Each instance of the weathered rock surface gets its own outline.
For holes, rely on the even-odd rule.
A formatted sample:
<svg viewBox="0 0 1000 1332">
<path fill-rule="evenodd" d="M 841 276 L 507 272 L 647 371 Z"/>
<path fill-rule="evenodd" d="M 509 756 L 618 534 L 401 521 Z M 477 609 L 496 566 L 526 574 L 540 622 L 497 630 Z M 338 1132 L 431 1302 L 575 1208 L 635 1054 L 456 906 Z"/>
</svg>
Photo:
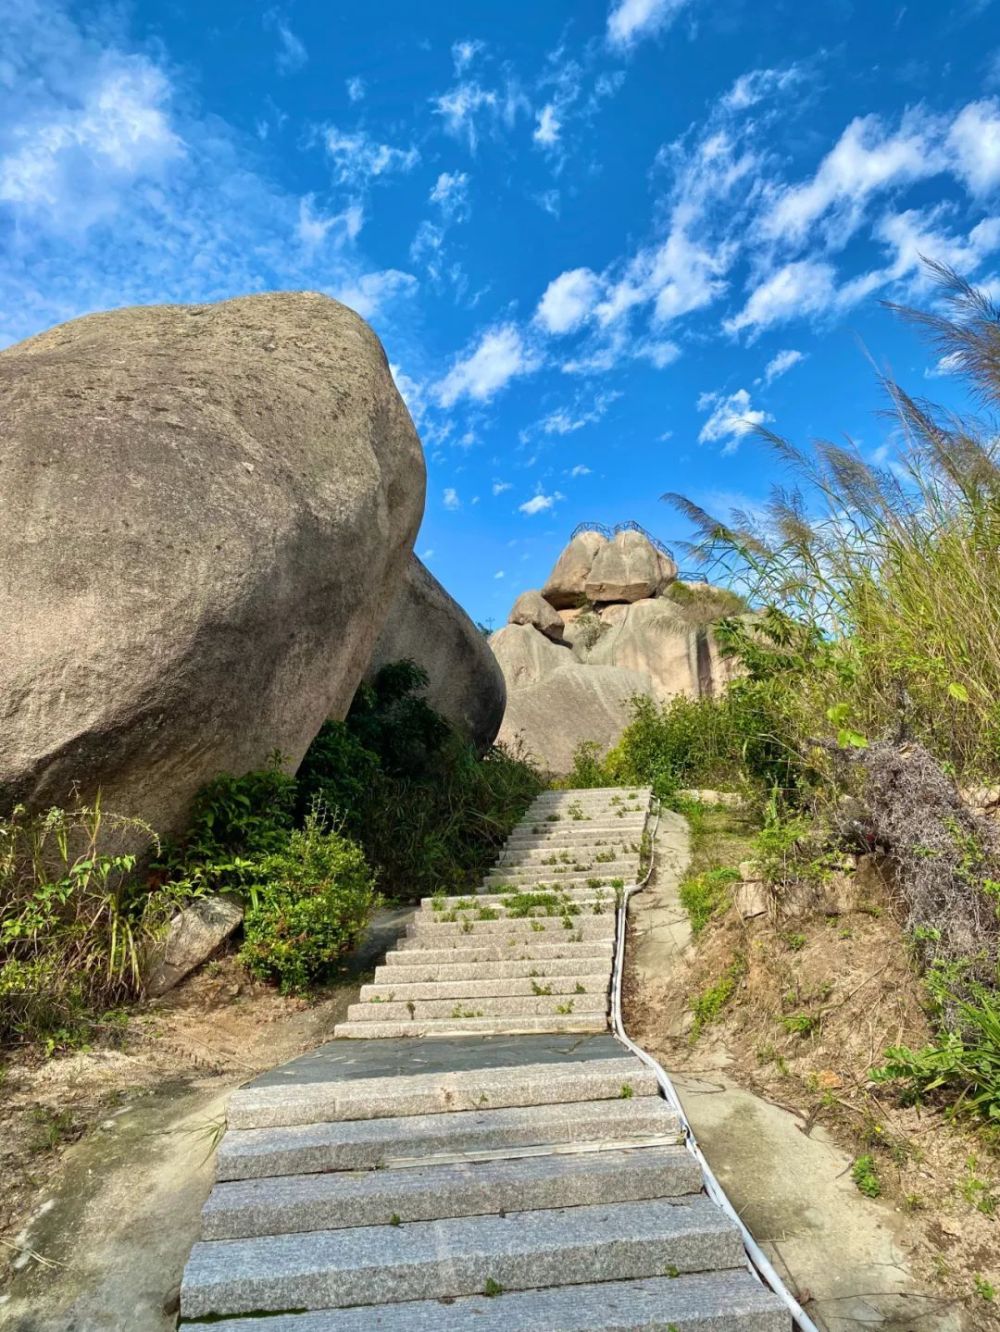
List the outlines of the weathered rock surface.
<svg viewBox="0 0 1000 1332">
<path fill-rule="evenodd" d="M 242 922 L 244 913 L 242 905 L 233 897 L 222 895 L 198 900 L 175 916 L 169 924 L 164 938 L 155 952 L 145 985 L 147 996 L 157 997 L 169 991 L 198 966 L 208 959 Z"/>
<path fill-rule="evenodd" d="M 299 292 L 252 296 L 213 305 L 131 308 L 79 319 L 0 352 L 0 793 L 4 802 L 62 803 L 76 782 L 85 798 L 102 789 L 105 808 L 143 817 L 162 832 L 178 829 L 195 789 L 221 771 L 240 773 L 262 765 L 276 748 L 295 766 L 325 718 L 345 714 L 405 570 L 423 508 L 424 468 L 420 443 L 375 334 L 355 313 L 323 295 Z"/>
<path fill-rule="evenodd" d="M 414 554 L 411 558 L 373 654 L 368 675 L 373 675 L 385 664 L 408 657 L 426 670 L 430 680 L 424 695 L 431 706 L 471 740 L 482 753 L 493 743 L 503 718 L 506 701 L 505 677 L 484 635 L 477 628 L 472 620 Z"/>
<path fill-rule="evenodd" d="M 613 541 L 604 543 L 597 551 L 585 580 L 584 591 L 588 600 L 595 603 L 612 602 L 632 602 L 655 596 L 677 577 L 677 567 L 665 556 L 640 532 L 626 530 L 616 534 Z"/>
<path fill-rule="evenodd" d="M 691 627 L 680 610 L 667 599 L 642 599 L 630 605 L 614 605 L 601 614 L 601 633 L 589 647 L 578 636 L 574 642 L 574 653 L 582 661 L 597 665 L 622 667 L 647 674 L 651 680 L 656 698 L 663 700 L 678 695 L 694 698 L 713 691 L 712 664 L 707 632 Z"/>
<path fill-rule="evenodd" d="M 618 667 L 586 665 L 570 661 L 545 675 L 535 682 L 509 691 L 507 709 L 499 738 L 502 743 L 521 744 L 547 772 L 562 774 L 571 771 L 575 749 L 584 741 L 595 741 L 604 751 L 616 742 L 631 716 L 631 699 L 635 696 L 653 697 L 653 687 L 648 675 Z"/>
<path fill-rule="evenodd" d="M 596 555 L 608 542 L 602 534 L 594 531 L 583 531 L 572 539 L 563 551 L 542 591 L 543 597 L 556 609 L 571 608 L 579 606 L 586 596 L 586 582 Z"/>
<path fill-rule="evenodd" d="M 508 618 L 509 623 L 519 625 L 531 625 L 554 641 L 559 642 L 563 640 L 564 624 L 562 617 L 537 590 L 530 590 L 521 594 L 516 600 Z"/>
<path fill-rule="evenodd" d="M 489 645 L 506 680 L 508 704 L 513 690 L 522 686 L 536 683 L 546 675 L 572 661 L 568 647 L 557 645 L 536 630 L 533 626 L 509 624 L 489 637 Z"/>
</svg>

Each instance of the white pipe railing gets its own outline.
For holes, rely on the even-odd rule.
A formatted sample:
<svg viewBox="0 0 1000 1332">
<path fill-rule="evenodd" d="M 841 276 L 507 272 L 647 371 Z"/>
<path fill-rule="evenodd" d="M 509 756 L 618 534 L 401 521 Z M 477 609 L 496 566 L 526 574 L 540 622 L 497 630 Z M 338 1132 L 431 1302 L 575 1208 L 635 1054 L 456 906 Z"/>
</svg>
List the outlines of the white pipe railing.
<svg viewBox="0 0 1000 1332">
<path fill-rule="evenodd" d="M 663 1067 L 627 1035 L 623 1022 L 621 997 L 624 963 L 628 902 L 632 895 L 646 887 L 655 865 L 655 840 L 660 821 L 660 808 L 657 804 L 655 821 L 649 841 L 649 864 L 641 881 L 623 888 L 617 910 L 616 945 L 611 988 L 611 1017 L 613 1035 L 654 1072 L 663 1096 L 679 1117 L 687 1148 L 699 1163 L 708 1197 L 739 1227 L 750 1271 L 786 1305 L 797 1328 L 802 1332 L 821 1332 L 791 1293 L 732 1205 L 704 1156 L 676 1091 Z"/>
</svg>

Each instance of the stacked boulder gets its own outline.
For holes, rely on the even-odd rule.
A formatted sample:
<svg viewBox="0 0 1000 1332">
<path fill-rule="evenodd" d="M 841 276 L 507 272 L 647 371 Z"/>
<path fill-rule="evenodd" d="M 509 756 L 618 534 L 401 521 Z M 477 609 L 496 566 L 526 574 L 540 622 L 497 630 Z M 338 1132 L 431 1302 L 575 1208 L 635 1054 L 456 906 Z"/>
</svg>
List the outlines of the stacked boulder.
<svg viewBox="0 0 1000 1332">
<path fill-rule="evenodd" d="M 610 538 L 590 529 L 575 535 L 558 559 L 543 589 L 520 594 L 505 626 L 489 639 L 507 683 L 507 709 L 498 740 L 526 749 L 545 770 L 558 775 L 570 771 L 575 751 L 583 741 L 595 741 L 604 751 L 616 743 L 631 715 L 631 699 L 644 696 L 660 703 L 680 694 L 694 699 L 717 692 L 729 680 L 729 666 L 721 660 L 710 629 L 690 615 L 675 587 L 690 592 L 690 585 L 679 583 L 676 563 L 640 531 L 624 530 Z"/>
</svg>

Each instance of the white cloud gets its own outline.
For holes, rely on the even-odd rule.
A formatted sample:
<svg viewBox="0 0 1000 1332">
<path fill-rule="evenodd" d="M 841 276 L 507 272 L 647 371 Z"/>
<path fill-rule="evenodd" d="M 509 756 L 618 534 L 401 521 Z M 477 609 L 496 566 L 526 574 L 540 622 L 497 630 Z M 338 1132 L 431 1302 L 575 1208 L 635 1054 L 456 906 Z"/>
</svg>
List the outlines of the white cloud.
<svg viewBox="0 0 1000 1332">
<path fill-rule="evenodd" d="M 769 362 L 764 369 L 763 380 L 765 387 L 805 359 L 803 352 L 793 349 L 780 350 Z"/>
<path fill-rule="evenodd" d="M 365 319 L 372 319 L 389 302 L 402 296 L 412 295 L 417 287 L 417 281 L 412 274 L 393 269 L 365 273 L 336 291 L 336 298 L 353 309 Z"/>
<path fill-rule="evenodd" d="M 340 213 L 326 216 L 317 210 L 314 195 L 310 194 L 300 199 L 297 234 L 300 241 L 307 249 L 315 249 L 323 245 L 329 237 L 337 244 L 355 240 L 362 229 L 364 218 L 363 208 L 358 204 L 352 204 Z"/>
<path fill-rule="evenodd" d="M 657 369 L 663 369 L 678 359 L 681 354 L 680 347 L 674 342 L 663 339 L 645 339 L 633 345 L 632 353 L 634 357 L 648 361 Z"/>
<path fill-rule="evenodd" d="M 953 123 L 948 136 L 948 147 L 955 156 L 955 172 L 974 195 L 984 195 L 1000 185 L 1000 100 L 992 98 L 965 105 Z"/>
<path fill-rule="evenodd" d="M 559 140 L 561 129 L 561 123 L 557 116 L 555 108 L 550 102 L 544 106 L 541 111 L 537 113 L 537 125 L 533 135 L 534 141 L 546 147 L 555 145 Z"/>
<path fill-rule="evenodd" d="M 276 64 L 280 74 L 291 74 L 303 67 L 308 62 L 308 52 L 303 42 L 291 29 L 287 21 L 277 8 L 271 8 L 264 13 L 262 21 L 265 29 L 274 29 L 278 38 L 278 46 L 276 54 Z"/>
<path fill-rule="evenodd" d="M 528 373 L 538 368 L 538 359 L 527 346 L 515 325 L 508 323 L 495 326 L 484 333 L 473 350 L 457 361 L 436 387 L 436 394 L 441 406 L 449 407 L 464 396 L 477 401 L 488 401 L 514 377 Z"/>
<path fill-rule="evenodd" d="M 443 506 L 446 510 L 455 511 L 461 507 L 461 502 L 456 489 L 451 487 L 444 488 L 442 499 Z"/>
<path fill-rule="evenodd" d="M 494 577 L 495 580 L 501 580 L 505 578 L 505 570 L 499 570 L 495 572 Z"/>
<path fill-rule="evenodd" d="M 591 473 L 591 469 L 583 464 L 578 464 L 571 469 L 570 474 L 571 477 L 576 478 L 592 474 Z"/>
<path fill-rule="evenodd" d="M 464 82 L 432 100 L 433 110 L 443 118 L 445 131 L 454 137 L 464 139 L 473 153 L 477 149 L 479 134 L 477 118 L 481 111 L 496 112 L 499 100 L 496 91 L 482 88 L 478 83 Z"/>
<path fill-rule="evenodd" d="M 341 184 L 362 188 L 370 180 L 392 172 L 408 172 L 418 163 L 420 155 L 415 147 L 401 149 L 377 142 L 363 131 L 345 132 L 331 126 L 324 131 L 324 143 L 333 164 L 334 179 Z"/>
<path fill-rule="evenodd" d="M 492 495 L 497 496 L 511 489 L 512 487 L 512 483 L 501 481 L 494 481 L 492 485 Z"/>
<path fill-rule="evenodd" d="M 582 325 L 589 316 L 597 301 L 600 290 L 599 280 L 589 268 L 578 268 L 565 272 L 550 282 L 536 310 L 535 319 L 547 332 L 554 334 L 566 334 L 574 331 Z"/>
<path fill-rule="evenodd" d="M 54 232 L 79 233 L 120 213 L 126 191 L 161 181 L 189 152 L 170 120 L 172 89 L 164 73 L 144 57 L 111 52 L 77 75 L 78 87 L 68 89 L 69 73 L 61 74 L 49 93 L 40 85 L 10 119 L 0 115 L 0 202 L 11 206 L 17 215 Z"/>
<path fill-rule="evenodd" d="M 348 97 L 352 103 L 356 103 L 362 100 L 366 94 L 366 85 L 364 80 L 359 76 L 354 76 L 347 79 L 345 84 Z"/>
<path fill-rule="evenodd" d="M 454 42 L 451 49 L 456 74 L 461 75 L 477 56 L 485 50 L 486 44 L 480 39 L 467 39 Z"/>
<path fill-rule="evenodd" d="M 667 27 L 684 7 L 688 0 L 616 0 L 607 19 L 607 33 L 610 44 L 617 48 L 629 48 L 642 39 L 653 35 Z"/>
<path fill-rule="evenodd" d="M 898 130 L 892 132 L 877 114 L 853 119 L 821 163 L 811 180 L 801 184 L 775 188 L 769 210 L 761 218 L 762 235 L 782 243 L 805 241 L 812 237 L 815 226 L 824 219 L 826 240 L 831 244 L 842 247 L 858 227 L 871 197 L 889 188 L 922 180 L 945 168 L 946 162 L 941 150 L 941 123 L 920 109 L 905 111 Z"/>
<path fill-rule="evenodd" d="M 750 71 L 738 77 L 729 91 L 721 100 L 721 106 L 729 112 L 741 112 L 776 94 L 780 94 L 795 86 L 805 78 L 805 71 L 797 64 L 781 69 L 768 68 Z"/>
<path fill-rule="evenodd" d="M 961 368 L 961 353 L 955 352 L 944 355 L 938 359 L 935 365 L 924 372 L 926 378 L 946 377 L 958 373 Z"/>
<path fill-rule="evenodd" d="M 552 509 L 555 503 L 566 498 L 557 491 L 550 495 L 540 492 L 517 507 L 521 513 L 530 516 Z"/>
<path fill-rule="evenodd" d="M 726 440 L 723 452 L 727 454 L 734 452 L 741 437 L 772 418 L 764 411 L 752 408 L 749 393 L 743 388 L 727 396 L 716 392 L 702 393 L 697 402 L 697 410 L 711 412 L 699 433 L 698 440 L 702 443 Z"/>
<path fill-rule="evenodd" d="M 390 372 L 397 387 L 414 421 L 419 424 L 424 413 L 426 403 L 425 394 L 423 386 L 403 371 L 399 365 L 390 363 Z"/>
<path fill-rule="evenodd" d="M 450 220 L 457 221 L 463 220 L 468 214 L 468 197 L 469 175 L 464 172 L 441 172 L 429 194 L 430 201 L 438 205 L 443 215 Z"/>
<path fill-rule="evenodd" d="M 373 274 L 350 242 L 363 217 L 355 205 L 328 216 L 315 198 L 289 193 L 256 169 L 257 141 L 200 108 L 194 87 L 185 81 L 182 96 L 175 95 L 171 66 L 130 49 L 125 10 L 112 5 L 85 31 L 58 0 L 7 0 L 0 25 L 0 220 L 4 255 L 0 270 L 0 346 L 86 312 L 131 305 L 215 301 L 254 292 L 287 289 L 345 293 L 364 278 L 363 295 L 406 296 L 413 279 Z M 268 126 L 277 129 L 283 117 L 271 105 Z"/>
<path fill-rule="evenodd" d="M 783 266 L 764 279 L 751 294 L 742 311 L 723 322 L 725 330 L 733 334 L 749 328 L 755 336 L 759 330 L 794 317 L 826 310 L 834 303 L 836 296 L 834 268 L 829 263 L 815 260 L 800 260 Z"/>
</svg>

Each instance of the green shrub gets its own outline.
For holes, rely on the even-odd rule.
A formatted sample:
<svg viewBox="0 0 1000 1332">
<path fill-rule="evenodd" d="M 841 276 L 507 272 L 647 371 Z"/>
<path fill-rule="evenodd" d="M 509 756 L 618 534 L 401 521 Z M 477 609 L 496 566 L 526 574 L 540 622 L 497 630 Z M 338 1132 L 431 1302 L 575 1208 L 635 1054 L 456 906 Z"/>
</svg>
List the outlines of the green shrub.
<svg viewBox="0 0 1000 1332">
<path fill-rule="evenodd" d="M 722 867 L 693 876 L 686 877 L 681 883 L 679 890 L 681 904 L 688 913 L 693 934 L 699 934 L 715 914 L 731 901 L 731 885 L 740 879 L 739 872 L 733 869 Z"/>
<path fill-rule="evenodd" d="M 910 1099 L 919 1100 L 939 1095 L 959 1109 L 992 1124 L 1000 1124 L 1000 996 L 995 989 L 960 976 L 958 967 L 933 968 L 927 981 L 943 1026 L 932 1043 L 916 1051 L 902 1045 L 886 1049 L 883 1065 L 871 1071 L 875 1082 L 900 1081 Z"/>
<path fill-rule="evenodd" d="M 303 829 L 292 832 L 283 848 L 264 857 L 258 863 L 258 881 L 248 888 L 252 904 L 244 920 L 245 940 L 239 957 L 253 975 L 277 980 L 283 993 L 300 991 L 327 972 L 336 959 L 353 946 L 366 924 L 375 901 L 374 880 L 361 848 L 330 827 L 327 818 L 316 808 L 307 815 Z"/>
<path fill-rule="evenodd" d="M 865 1196 L 873 1199 L 879 1197 L 882 1191 L 874 1155 L 866 1154 L 857 1158 L 852 1165 L 851 1174 L 852 1179 L 859 1191 Z"/>
<path fill-rule="evenodd" d="M 172 886 L 151 891 L 139 871 L 140 856 L 157 847 L 155 835 L 145 824 L 105 813 L 97 800 L 94 805 L 31 814 L 19 806 L 0 825 L 0 1042 L 42 1039 L 50 1048 L 77 1043 L 93 1030 L 101 1014 L 140 992 L 144 954 L 153 937 L 187 890 Z M 127 843 L 138 848 L 126 853 L 116 849 Z"/>
</svg>

